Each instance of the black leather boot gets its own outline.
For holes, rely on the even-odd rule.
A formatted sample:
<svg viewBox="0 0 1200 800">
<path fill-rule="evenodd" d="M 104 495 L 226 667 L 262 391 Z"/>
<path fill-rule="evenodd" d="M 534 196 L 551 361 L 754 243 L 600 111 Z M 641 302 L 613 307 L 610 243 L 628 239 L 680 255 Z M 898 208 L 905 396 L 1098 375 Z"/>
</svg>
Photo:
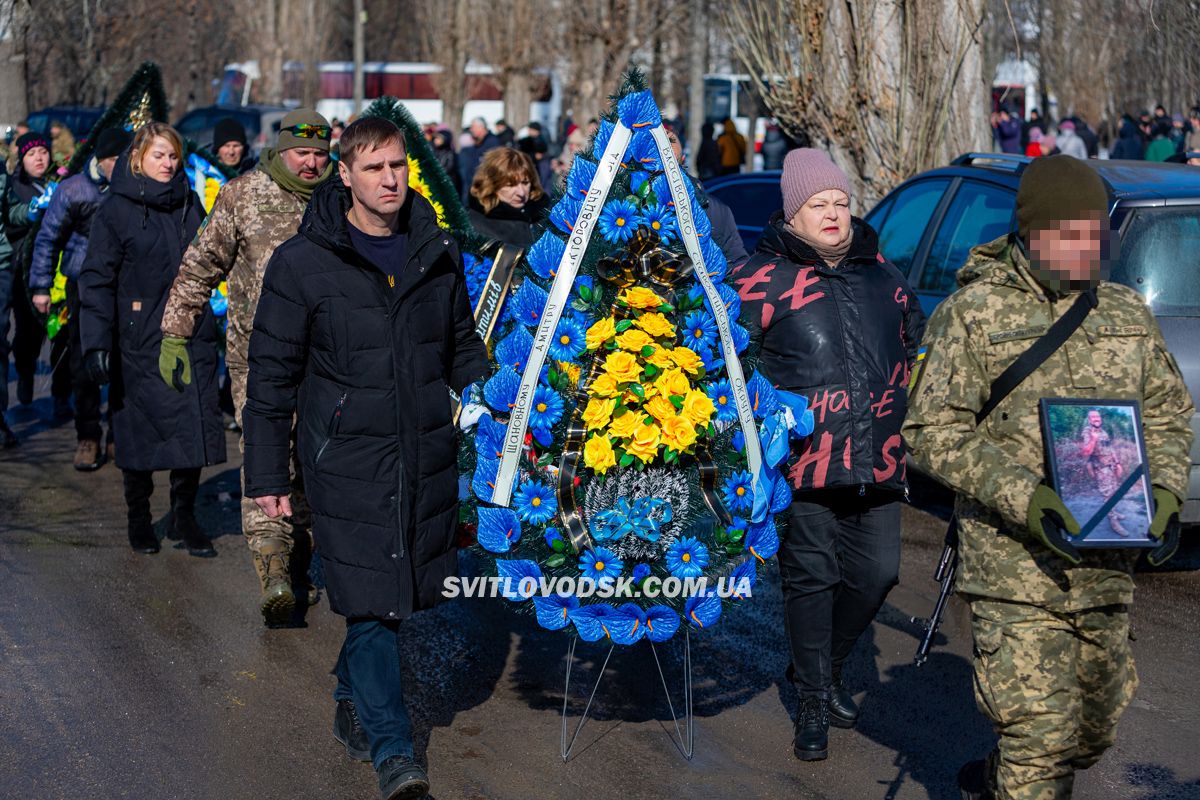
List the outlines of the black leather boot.
<svg viewBox="0 0 1200 800">
<path fill-rule="evenodd" d="M 832 682 L 829 703 L 830 724 L 836 727 L 846 729 L 853 728 L 857 723 L 860 710 L 849 691 L 844 687 L 840 670 L 835 670 L 832 675 Z"/>
<path fill-rule="evenodd" d="M 124 470 L 123 475 L 124 489 L 128 518 L 128 535 L 131 548 L 138 553 L 151 554 L 159 552 L 160 548 L 159 542 L 154 530 L 150 506 L 150 498 L 153 492 L 153 477 L 151 472 Z"/>
<path fill-rule="evenodd" d="M 827 698 L 820 696 L 802 697 L 798 710 L 795 725 L 794 750 L 795 756 L 802 761 L 824 760 L 828 753 L 828 739 L 829 715 Z"/>
<path fill-rule="evenodd" d="M 359 720 L 356 708 L 352 700 L 343 699 L 336 702 L 333 733 L 335 739 L 345 746 L 348 755 L 353 759 L 365 762 L 371 761 L 370 743 L 366 733 Z"/>
<path fill-rule="evenodd" d="M 170 474 L 173 527 L 178 537 L 182 539 L 190 555 L 207 558 L 217 556 L 216 552 L 207 536 L 201 528 L 195 517 L 195 504 L 198 491 L 200 469 L 185 469 L 183 470 L 172 470 Z"/>
<path fill-rule="evenodd" d="M 966 763 L 960 770 L 957 776 L 957 782 L 962 800 L 994 800 L 994 796 L 988 789 L 987 771 L 989 762 L 984 760 L 978 760 Z"/>
</svg>

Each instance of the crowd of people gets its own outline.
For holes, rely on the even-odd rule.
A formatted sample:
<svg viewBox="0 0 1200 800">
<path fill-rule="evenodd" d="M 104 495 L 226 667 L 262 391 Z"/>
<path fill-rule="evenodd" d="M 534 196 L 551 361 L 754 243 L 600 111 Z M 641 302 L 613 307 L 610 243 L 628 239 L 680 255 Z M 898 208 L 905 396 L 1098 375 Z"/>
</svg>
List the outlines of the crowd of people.
<svg viewBox="0 0 1200 800">
<path fill-rule="evenodd" d="M 297 606 L 319 601 L 308 571 L 316 539 L 331 609 L 346 618 L 346 636 L 335 668 L 334 731 L 351 758 L 373 762 L 384 800 L 423 796 L 429 779 L 415 758 L 397 638 L 403 619 L 440 601 L 443 579 L 457 572 L 458 470 L 449 389 L 460 395 L 489 372 L 487 349 L 475 332 L 458 245 L 438 225 L 434 206 L 409 188 L 406 143 L 397 126 L 376 116 L 333 125 L 314 110 L 298 109 L 283 118 L 275 145 L 256 155 L 233 119 L 217 124 L 210 151 L 238 176 L 222 187 L 208 215 L 184 174 L 185 143 L 171 126 L 157 122 L 99 134 L 85 169 L 59 183 L 49 180 L 64 151 L 39 131 L 22 132 L 0 189 L 0 412 L 7 410 L 10 309 L 18 402 L 27 404 L 56 288 L 65 291 L 65 328 L 53 339 L 54 396 L 77 423 L 76 469 L 92 472 L 110 460 L 122 471 L 129 547 L 148 556 L 161 550 L 150 508 L 156 472 L 169 473 L 171 528 L 194 557 L 217 555 L 195 512 L 201 469 L 226 460 L 217 325 L 209 299 L 220 284 L 229 286 L 224 361 L 243 454 L 241 527 L 259 579 L 257 603 L 268 627 L 288 625 Z M 1132 561 L 1126 554 L 1076 551 L 1063 533 L 1079 526 L 1041 474 L 1038 397 L 1095 391 L 1056 350 L 1036 378 L 987 409 L 999 372 L 1030 344 L 1023 332 L 1047 329 L 1069 302 L 1087 304 L 1092 316 L 1073 341 L 1072 365 L 1083 350 L 1103 347 L 1107 391 L 1142 400 L 1157 508 L 1149 534 L 1169 549 L 1186 491 L 1192 402 L 1151 315 L 1137 294 L 1099 280 L 1108 199 L 1098 176 L 1079 161 L 1097 154 L 1096 136 L 1081 119 L 1019 121 L 1002 108 L 992 121 L 1004 151 L 1042 155 L 1020 178 L 1016 231 L 974 249 L 960 277 L 967 285 L 926 321 L 907 279 L 880 254 L 877 232 L 850 212 L 851 182 L 824 151 L 796 147 L 769 124 L 763 163 L 780 168 L 782 204 L 751 254 L 745 251 L 728 207 L 701 198 L 762 351 L 761 369 L 779 387 L 808 396 L 844 396 L 840 415 L 822 413 L 814 434 L 836 458 L 794 463 L 788 523 L 779 551 L 791 679 L 799 691 L 793 752 L 804 762 L 827 758 L 829 726 L 854 727 L 860 714 L 841 667 L 898 580 L 904 444 L 921 467 L 956 490 L 961 528 L 961 590 L 971 606 L 979 703 L 1000 734 L 996 750 L 959 773 L 964 796 L 986 798 L 1069 797 L 1075 770 L 1088 768 L 1110 744 L 1137 682 L 1127 641 Z M 568 130 L 556 156 L 536 122 L 518 130 L 476 118 L 461 135 L 428 125 L 426 137 L 481 237 L 526 249 L 575 155 L 586 147 L 595 124 Z M 737 172 L 747 144 L 728 119 L 718 137 L 710 125 L 692 152 L 698 175 Z M 1197 132 L 1164 117 L 1137 157 L 1188 151 Z M 676 158 L 686 167 L 682 142 L 669 131 Z M 1029 677 L 1030 662 L 1062 664 Z M 108 386 L 108 439 L 100 409 Z M 3 423 L 4 447 L 17 442 Z"/>
<path fill-rule="evenodd" d="M 1101 137 L 1080 114 L 1064 116 L 1055 123 L 1040 114 L 1037 108 L 1030 110 L 1027 118 L 1023 119 L 1006 103 L 1001 103 L 990 119 L 994 144 L 1000 152 L 1025 155 L 1034 158 L 1062 153 L 1081 159 L 1105 157 L 1112 159 L 1200 163 L 1200 107 L 1192 106 L 1186 117 L 1180 113 L 1171 114 L 1160 104 L 1152 111 L 1142 111 L 1139 115 L 1126 114 L 1121 117 L 1107 148 L 1102 149 Z"/>
</svg>

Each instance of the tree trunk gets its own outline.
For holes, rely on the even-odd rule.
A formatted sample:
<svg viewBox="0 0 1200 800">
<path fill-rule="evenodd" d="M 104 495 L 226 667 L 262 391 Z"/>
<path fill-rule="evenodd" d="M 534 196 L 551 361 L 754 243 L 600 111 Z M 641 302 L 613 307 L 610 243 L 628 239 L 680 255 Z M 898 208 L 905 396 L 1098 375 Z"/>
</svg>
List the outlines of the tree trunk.
<svg viewBox="0 0 1200 800">
<path fill-rule="evenodd" d="M 516 132 L 530 122 L 530 105 L 533 97 L 532 88 L 536 77 L 531 71 L 523 70 L 510 72 L 506 77 L 505 84 L 502 88 L 504 101 L 504 118 L 510 128 Z"/>
<path fill-rule="evenodd" d="M 688 127 L 686 136 L 688 149 L 691 155 L 693 169 L 695 169 L 695 157 L 699 151 L 705 114 L 704 74 L 707 63 L 707 12 L 705 0 L 690 0 L 691 32 L 689 47 Z"/>
</svg>

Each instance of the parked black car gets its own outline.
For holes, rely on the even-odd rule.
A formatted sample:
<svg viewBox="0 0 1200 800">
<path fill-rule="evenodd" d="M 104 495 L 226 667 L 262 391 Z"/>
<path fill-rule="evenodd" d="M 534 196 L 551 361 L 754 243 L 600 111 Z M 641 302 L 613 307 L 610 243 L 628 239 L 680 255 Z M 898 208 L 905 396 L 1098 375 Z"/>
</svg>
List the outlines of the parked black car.
<svg viewBox="0 0 1200 800">
<path fill-rule="evenodd" d="M 77 141 L 86 138 L 92 128 L 107 108 L 103 106 L 94 107 L 59 105 L 44 108 L 29 114 L 26 119 L 31 129 L 49 136 L 51 123 L 55 121 L 62 122 L 71 132 Z"/>
<path fill-rule="evenodd" d="M 183 136 L 199 145 L 207 147 L 211 144 L 215 126 L 218 121 L 225 118 L 233 118 L 241 124 L 246 132 L 251 151 L 257 156 L 264 147 L 271 146 L 275 142 L 281 120 L 291 110 L 282 106 L 260 105 L 240 106 L 210 106 L 193 109 L 176 121 L 175 127 Z"/>
</svg>

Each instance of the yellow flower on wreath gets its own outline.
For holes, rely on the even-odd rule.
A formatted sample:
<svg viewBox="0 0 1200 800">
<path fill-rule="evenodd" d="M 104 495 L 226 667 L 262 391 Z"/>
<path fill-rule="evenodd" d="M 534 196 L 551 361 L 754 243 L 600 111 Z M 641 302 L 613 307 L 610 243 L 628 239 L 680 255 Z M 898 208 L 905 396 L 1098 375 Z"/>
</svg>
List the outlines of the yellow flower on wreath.
<svg viewBox="0 0 1200 800">
<path fill-rule="evenodd" d="M 623 439 L 629 439 L 647 417 L 639 411 L 627 410 L 624 414 L 615 417 L 609 426 L 609 431 L 611 435 Z"/>
<path fill-rule="evenodd" d="M 675 368 L 664 371 L 657 379 L 654 385 L 657 393 L 667 398 L 686 395 L 691 388 L 690 382 L 682 370 Z"/>
<path fill-rule="evenodd" d="M 661 425 L 667 420 L 676 416 L 676 410 L 672 403 L 665 397 L 661 395 L 656 395 L 645 403 L 644 409 L 653 416 Z"/>
<path fill-rule="evenodd" d="M 657 456 L 661 435 L 661 430 L 658 425 L 651 422 L 647 422 L 635 428 L 625 447 L 626 452 L 646 464 Z"/>
<path fill-rule="evenodd" d="M 586 333 L 585 340 L 586 346 L 588 350 L 595 350 L 602 346 L 609 340 L 616 336 L 615 321 L 611 316 L 606 318 L 599 320 L 590 327 Z"/>
<path fill-rule="evenodd" d="M 608 373 L 603 373 L 594 380 L 589 388 L 590 393 L 597 396 L 607 398 L 615 397 L 619 391 L 618 382 L 614 376 Z"/>
<path fill-rule="evenodd" d="M 636 382 L 641 374 L 642 368 L 636 357 L 628 352 L 619 350 L 610 353 L 605 357 L 604 369 L 605 373 L 612 375 L 618 383 L 625 383 Z"/>
<path fill-rule="evenodd" d="M 627 289 L 620 295 L 619 299 L 623 301 L 632 308 L 645 309 L 654 309 L 665 304 L 665 300 L 655 292 L 645 287 L 633 287 Z"/>
<path fill-rule="evenodd" d="M 704 392 L 693 389 L 688 391 L 684 397 L 681 414 L 695 425 L 706 425 L 716 411 L 712 402 Z"/>
<path fill-rule="evenodd" d="M 559 371 L 566 376 L 572 387 L 578 386 L 579 381 L 581 374 L 581 366 L 570 362 L 557 361 L 556 364 Z"/>
<path fill-rule="evenodd" d="M 668 419 L 660 420 L 661 426 L 661 440 L 664 445 L 680 453 L 684 452 L 696 442 L 697 436 L 695 425 L 690 419 L 680 415 L 671 415 Z"/>
<path fill-rule="evenodd" d="M 641 314 L 635 321 L 634 325 L 644 331 L 651 336 L 658 338 L 669 337 L 674 338 L 676 334 L 676 327 L 668 321 L 662 313 L 654 312 Z"/>
<path fill-rule="evenodd" d="M 591 398 L 588 403 L 582 415 L 582 419 L 588 430 L 601 430 L 611 421 L 611 414 L 616 405 L 615 400 L 604 398 Z"/>
<path fill-rule="evenodd" d="M 591 469 L 601 476 L 610 468 L 615 466 L 617 462 L 611 440 L 602 434 L 593 434 L 585 444 L 583 453 L 585 466 Z"/>
<path fill-rule="evenodd" d="M 703 367 L 703 362 L 699 355 L 689 348 L 681 346 L 671 351 L 671 359 L 677 367 L 692 375 L 696 375 Z"/>
<path fill-rule="evenodd" d="M 655 345 L 654 339 L 644 331 L 634 327 L 617 336 L 616 341 L 618 347 L 636 354 L 640 354 L 641 350 L 648 345 L 652 346 Z"/>
<path fill-rule="evenodd" d="M 654 353 L 645 359 L 648 364 L 651 364 L 661 370 L 667 370 L 676 365 L 671 356 L 672 349 L 663 347 L 657 347 Z"/>
</svg>

